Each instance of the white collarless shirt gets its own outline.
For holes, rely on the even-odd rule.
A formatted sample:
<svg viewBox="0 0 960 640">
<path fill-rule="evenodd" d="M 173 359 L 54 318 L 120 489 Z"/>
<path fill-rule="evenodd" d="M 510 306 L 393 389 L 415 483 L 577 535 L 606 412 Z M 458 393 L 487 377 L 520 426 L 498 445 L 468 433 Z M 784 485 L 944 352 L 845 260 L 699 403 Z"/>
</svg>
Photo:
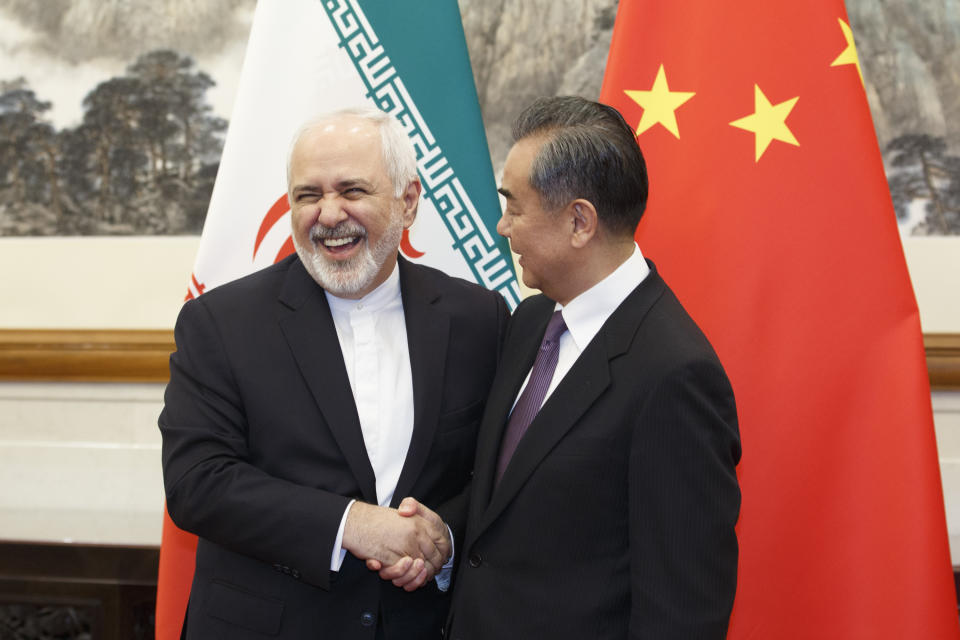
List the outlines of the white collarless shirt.
<svg viewBox="0 0 960 640">
<path fill-rule="evenodd" d="M 378 505 L 388 506 L 392 499 L 410 446 L 414 420 L 412 375 L 398 269 L 396 265 L 387 280 L 360 300 L 342 299 L 325 292 L 332 315 L 358 415 L 367 454 L 375 475 Z M 341 546 L 348 505 L 341 522 L 331 558 L 331 568 L 338 571 L 346 552 Z"/>
</svg>

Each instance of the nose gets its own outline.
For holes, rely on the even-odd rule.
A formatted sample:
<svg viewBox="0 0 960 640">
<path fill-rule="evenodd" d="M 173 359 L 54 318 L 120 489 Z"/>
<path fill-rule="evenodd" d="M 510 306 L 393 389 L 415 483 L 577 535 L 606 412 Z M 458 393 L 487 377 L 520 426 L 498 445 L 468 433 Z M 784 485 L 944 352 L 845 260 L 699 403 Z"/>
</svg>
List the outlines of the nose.
<svg viewBox="0 0 960 640">
<path fill-rule="evenodd" d="M 317 202 L 318 210 L 316 216 L 316 221 L 323 226 L 329 228 L 333 228 L 348 218 L 348 214 L 343 209 L 335 194 L 331 194 L 323 197 Z"/>
<path fill-rule="evenodd" d="M 509 237 L 509 223 L 507 218 L 505 214 L 502 214 L 501 217 L 497 223 L 496 228 L 497 233 L 504 237 Z"/>
</svg>

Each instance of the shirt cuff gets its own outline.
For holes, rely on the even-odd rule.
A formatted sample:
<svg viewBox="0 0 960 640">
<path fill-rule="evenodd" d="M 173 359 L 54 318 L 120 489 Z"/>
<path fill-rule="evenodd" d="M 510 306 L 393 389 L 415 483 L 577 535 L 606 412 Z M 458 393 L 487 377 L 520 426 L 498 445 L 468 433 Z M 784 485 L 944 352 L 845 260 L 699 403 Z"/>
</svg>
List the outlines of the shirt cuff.
<svg viewBox="0 0 960 640">
<path fill-rule="evenodd" d="M 451 543 L 451 556 L 435 577 L 435 579 L 438 589 L 442 592 L 446 592 L 450 586 L 452 575 L 452 569 L 454 564 L 455 550 L 455 545 L 452 531 L 448 525 L 447 528 Z"/>
<path fill-rule="evenodd" d="M 348 504 L 344 511 L 338 530 L 333 547 L 331 555 L 330 570 L 338 572 L 342 564 L 347 552 L 342 547 L 342 542 L 347 516 L 351 507 L 357 500 L 351 500 Z"/>
</svg>

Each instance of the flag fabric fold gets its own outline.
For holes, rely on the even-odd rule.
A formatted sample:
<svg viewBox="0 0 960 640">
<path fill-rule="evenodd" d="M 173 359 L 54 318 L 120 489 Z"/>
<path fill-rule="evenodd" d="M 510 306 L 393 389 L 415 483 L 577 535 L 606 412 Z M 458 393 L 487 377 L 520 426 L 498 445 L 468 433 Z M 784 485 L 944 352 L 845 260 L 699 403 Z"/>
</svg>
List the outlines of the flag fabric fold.
<svg viewBox="0 0 960 640">
<path fill-rule="evenodd" d="M 621 0 L 600 99 L 618 109 L 637 132 L 649 166 L 651 200 L 635 237 L 714 344 L 731 379 L 737 400 L 744 454 L 739 470 L 743 501 L 738 533 L 741 551 L 737 592 L 729 638 L 899 639 L 960 637 L 950 562 L 922 333 L 843 0 L 815 2 Z"/>
<path fill-rule="evenodd" d="M 443 0 L 378 2 L 363 0 L 258 0 L 223 153 L 186 298 L 193 298 L 212 288 L 266 266 L 292 253 L 289 206 L 286 201 L 286 159 L 291 138 L 302 121 L 319 112 L 360 105 L 375 106 L 401 120 L 416 149 L 423 190 L 417 220 L 401 242 L 401 252 L 410 259 L 499 291 L 512 309 L 521 299 L 508 246 L 495 232 L 500 209 L 457 3 Z M 157 602 L 156 637 L 160 640 L 178 639 L 189 592 L 196 538 L 176 528 L 165 514 Z"/>
</svg>

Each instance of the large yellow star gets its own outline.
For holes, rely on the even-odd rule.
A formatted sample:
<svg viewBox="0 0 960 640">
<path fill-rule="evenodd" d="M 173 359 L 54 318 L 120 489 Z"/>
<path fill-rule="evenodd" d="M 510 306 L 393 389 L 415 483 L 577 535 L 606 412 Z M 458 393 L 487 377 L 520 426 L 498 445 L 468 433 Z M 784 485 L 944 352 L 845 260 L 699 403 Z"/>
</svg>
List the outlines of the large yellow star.
<svg viewBox="0 0 960 640">
<path fill-rule="evenodd" d="M 830 66 L 838 66 L 851 64 L 855 65 L 861 80 L 861 84 L 865 84 L 855 45 L 852 30 L 848 24 L 844 20 L 837 18 L 847 44 L 846 49 L 832 62 Z"/>
<path fill-rule="evenodd" d="M 775 105 L 771 104 L 758 85 L 755 85 L 755 113 L 732 122 L 729 125 L 755 133 L 755 147 L 756 151 L 755 162 L 759 160 L 773 139 L 799 146 L 798 142 L 784 122 L 800 97 L 796 97 Z"/>
<path fill-rule="evenodd" d="M 636 131 L 638 136 L 656 124 L 661 124 L 679 140 L 679 133 L 675 110 L 696 94 L 692 92 L 670 92 L 663 65 L 661 63 L 652 88 L 648 91 L 632 90 L 625 90 L 626 94 L 644 109 L 642 117 Z"/>
</svg>

